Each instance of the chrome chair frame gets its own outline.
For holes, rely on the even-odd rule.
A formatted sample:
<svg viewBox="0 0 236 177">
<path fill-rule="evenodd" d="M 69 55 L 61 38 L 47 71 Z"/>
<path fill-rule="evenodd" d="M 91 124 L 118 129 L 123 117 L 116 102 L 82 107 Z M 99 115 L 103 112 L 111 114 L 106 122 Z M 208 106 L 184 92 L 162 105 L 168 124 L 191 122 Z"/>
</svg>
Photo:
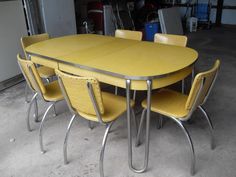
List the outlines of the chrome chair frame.
<svg viewBox="0 0 236 177">
<path fill-rule="evenodd" d="M 197 108 L 202 112 L 204 116 L 207 121 L 210 131 L 211 147 L 212 151 L 215 147 L 214 138 L 214 133 L 213 135 L 214 128 L 211 120 L 209 116 L 203 107 L 203 105 L 206 101 L 215 83 L 216 79 L 218 75 L 218 70 L 217 70 L 213 80 L 202 103 L 200 103 L 202 104 L 197 106 L 197 103 L 200 98 L 201 92 L 202 92 L 205 81 L 205 78 L 203 78 L 200 84 L 200 87 L 198 91 L 193 105 L 189 113 L 186 117 L 181 118 L 169 117 L 170 118 L 176 122 L 181 128 L 185 135 L 188 141 L 190 149 L 191 155 L 191 166 L 190 171 L 191 175 L 194 175 L 195 173 L 195 167 L 196 161 L 194 148 L 192 140 L 190 135 L 188 131 L 184 125 L 183 125 L 182 121 L 186 121 L 190 119 L 193 113 Z M 145 116 L 147 109 L 145 108 L 142 113 L 138 131 L 135 145 L 138 146 L 140 145 L 140 136 L 142 129 Z M 160 123 L 161 123 L 160 127 L 162 127 L 162 114 L 160 118 Z"/>
<path fill-rule="evenodd" d="M 26 85 L 28 85 L 28 86 L 32 91 L 34 94 L 29 103 L 29 107 L 28 107 L 26 120 L 27 126 L 28 131 L 32 131 L 32 129 L 31 129 L 29 120 L 31 108 L 33 103 L 34 103 L 35 107 L 34 113 L 35 121 L 38 122 L 38 108 L 37 99 L 36 101 L 38 94 L 38 92 L 33 89 L 31 85 L 29 80 L 28 79 L 26 75 L 25 75 L 20 63 L 18 62 L 19 67 L 27 83 Z M 29 69 L 31 72 L 30 68 Z"/>
<path fill-rule="evenodd" d="M 106 127 L 105 133 L 102 142 L 102 147 L 100 153 L 99 165 L 100 177 L 104 177 L 104 170 L 103 166 L 105 147 L 106 149 L 106 144 L 110 130 L 111 129 L 113 124 L 116 120 L 109 122 L 104 122 L 102 119 L 101 113 L 100 113 L 99 109 L 95 96 L 92 85 L 90 82 L 87 82 L 87 88 L 89 92 L 89 95 L 91 100 L 98 119 L 98 121 L 101 125 L 105 125 Z M 68 164 L 67 151 L 67 147 L 69 134 L 71 130 L 71 128 L 75 119 L 75 118 L 79 116 L 79 113 L 75 110 L 73 108 L 71 104 L 68 96 L 65 89 L 62 79 L 58 75 L 58 81 L 62 91 L 62 93 L 66 101 L 70 111 L 73 114 L 68 125 L 65 137 L 63 146 L 63 150 L 64 164 Z M 132 111 L 132 115 L 134 119 L 136 132 L 137 132 L 137 124 L 134 113 L 133 109 L 131 109 Z"/>
<path fill-rule="evenodd" d="M 27 123 L 27 127 L 28 131 L 32 131 L 30 124 L 30 119 L 29 121 L 30 116 L 30 112 L 33 101 L 35 104 L 35 120 L 37 119 L 38 121 L 38 109 L 37 100 L 36 100 L 38 95 L 46 102 L 48 102 L 53 103 L 49 105 L 44 114 L 40 125 L 39 132 L 39 141 L 41 153 L 45 153 L 46 152 L 43 147 L 43 135 L 42 137 L 43 132 L 43 128 L 44 122 L 50 109 L 53 107 L 54 112 L 53 116 L 55 117 L 57 115 L 55 105 L 58 102 L 53 102 L 45 100 L 39 88 L 39 86 L 37 82 L 35 80 L 37 79 L 34 76 L 32 69 L 28 66 L 28 68 L 30 72 L 30 74 L 33 79 L 32 81 L 33 81 L 36 87 L 36 90 L 34 90 L 29 81 L 27 75 L 26 77 L 21 66 L 19 62 L 18 63 L 20 68 L 27 82 L 29 87 L 32 91 L 34 94 L 30 102 L 29 108 L 28 108 L 26 121 Z"/>
</svg>

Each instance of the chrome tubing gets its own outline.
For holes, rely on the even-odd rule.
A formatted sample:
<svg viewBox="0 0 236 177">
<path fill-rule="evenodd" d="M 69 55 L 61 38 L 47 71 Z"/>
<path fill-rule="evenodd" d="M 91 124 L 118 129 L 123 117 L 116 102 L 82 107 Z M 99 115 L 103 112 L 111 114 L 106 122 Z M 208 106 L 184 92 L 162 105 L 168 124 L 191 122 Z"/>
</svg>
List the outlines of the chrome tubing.
<svg viewBox="0 0 236 177">
<path fill-rule="evenodd" d="M 118 95 L 118 88 L 119 87 L 115 86 L 115 95 Z"/>
<path fill-rule="evenodd" d="M 182 85 L 181 90 L 182 94 L 186 93 L 185 92 L 185 80 L 183 78 L 181 82 Z"/>
<path fill-rule="evenodd" d="M 47 151 L 44 150 L 43 143 L 43 135 L 42 137 L 43 132 L 43 128 L 44 122 L 49 111 L 54 105 L 56 102 L 53 102 L 53 103 L 49 105 L 49 106 L 45 112 L 42 119 L 39 130 L 39 140 L 41 153 L 45 153 Z"/>
<path fill-rule="evenodd" d="M 29 91 L 28 83 L 26 81 L 25 88 L 25 102 L 27 103 L 31 102 L 28 100 L 28 89 Z"/>
<path fill-rule="evenodd" d="M 53 108 L 54 113 L 53 116 L 56 117 L 57 116 L 56 107 L 54 103 Z"/>
<path fill-rule="evenodd" d="M 211 120 L 209 116 L 205 110 L 202 106 L 197 107 L 199 108 L 204 115 L 204 116 L 208 123 L 210 129 L 211 141 L 211 149 L 213 150 L 215 148 L 214 133 L 214 128 Z"/>
<path fill-rule="evenodd" d="M 136 96 L 136 90 L 134 90 L 133 93 L 133 99 L 135 102 Z"/>
<path fill-rule="evenodd" d="M 91 131 L 94 127 L 92 121 L 88 120 L 88 126 Z"/>
<path fill-rule="evenodd" d="M 49 83 L 50 83 L 50 79 L 49 78 L 45 78 L 46 82 Z"/>
<path fill-rule="evenodd" d="M 37 98 L 35 98 L 34 101 L 35 111 L 34 115 L 35 119 L 35 122 L 40 122 L 40 120 L 38 118 L 38 107 Z"/>
<path fill-rule="evenodd" d="M 157 129 L 161 129 L 163 126 L 163 115 L 160 114 L 159 117 L 158 122 Z"/>
<path fill-rule="evenodd" d="M 130 96 L 130 90 L 131 80 L 126 80 L 126 90 L 127 108 L 127 117 L 128 135 L 128 159 L 129 167 L 133 172 L 140 173 L 145 172 L 148 166 L 149 154 L 149 147 L 150 129 L 150 116 L 151 100 L 152 82 L 151 80 L 147 80 L 147 109 L 146 126 L 146 130 L 145 149 L 145 154 L 143 167 L 141 169 L 137 169 L 133 167 L 132 158 L 132 137 L 131 128 L 132 130 L 131 121 L 131 115 Z"/>
<path fill-rule="evenodd" d="M 173 120 L 180 126 L 188 140 L 188 141 L 190 147 L 191 157 L 191 166 L 190 171 L 191 175 L 194 175 L 195 173 L 195 164 L 196 162 L 195 157 L 195 153 L 193 143 L 189 133 L 185 127 L 180 120 L 179 120 L 174 117 L 169 117 Z"/>
<path fill-rule="evenodd" d="M 29 120 L 30 116 L 30 112 L 32 105 L 34 102 L 34 101 L 36 98 L 38 94 L 39 93 L 35 93 L 32 98 L 31 100 L 28 108 L 26 120 L 27 126 L 28 131 L 32 131 L 31 127 L 30 126 L 30 121 Z"/>
<path fill-rule="evenodd" d="M 138 132 L 137 126 L 137 122 L 134 110 L 135 109 L 131 108 L 131 111 L 134 123 L 135 135 L 136 137 Z"/>
<path fill-rule="evenodd" d="M 63 151 L 64 163 L 65 165 L 68 164 L 67 155 L 67 150 L 68 138 L 71 128 L 72 125 L 76 117 L 76 115 L 74 114 L 71 119 L 68 125 L 65 138 L 64 141 L 63 147 Z"/>
<path fill-rule="evenodd" d="M 114 122 L 114 121 L 108 124 L 107 125 L 103 139 L 102 144 L 102 148 L 100 153 L 99 166 L 100 173 L 100 177 L 104 177 L 104 171 L 103 164 L 104 156 L 104 152 L 106 147 L 106 143 L 107 141 L 108 135 L 112 126 Z"/>
<path fill-rule="evenodd" d="M 137 135 L 136 140 L 135 146 L 138 147 L 140 144 L 140 136 L 143 126 L 143 122 L 145 117 L 146 109 L 143 109 L 140 122 Z"/>
</svg>

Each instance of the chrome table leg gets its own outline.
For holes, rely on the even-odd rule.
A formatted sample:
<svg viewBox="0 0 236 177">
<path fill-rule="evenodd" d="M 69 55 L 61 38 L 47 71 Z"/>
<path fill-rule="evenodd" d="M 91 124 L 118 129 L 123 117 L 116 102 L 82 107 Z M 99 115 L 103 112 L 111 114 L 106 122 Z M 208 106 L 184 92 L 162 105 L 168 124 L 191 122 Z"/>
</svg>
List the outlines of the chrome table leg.
<svg viewBox="0 0 236 177">
<path fill-rule="evenodd" d="M 115 90 L 115 95 L 118 95 L 118 87 L 116 85 Z"/>
<path fill-rule="evenodd" d="M 146 110 L 147 109 L 143 109 L 140 122 L 137 135 L 136 140 L 135 147 L 136 145 L 136 147 L 140 145 L 140 135 L 143 128 L 143 123 L 145 118 Z"/>
<path fill-rule="evenodd" d="M 145 148 L 145 154 L 143 167 L 139 169 L 137 169 L 133 166 L 132 159 L 132 133 L 131 128 L 132 130 L 131 121 L 131 115 L 130 96 L 130 88 L 131 82 L 130 80 L 126 80 L 126 91 L 127 109 L 127 117 L 128 135 L 128 158 L 129 168 L 133 171 L 137 173 L 140 173 L 145 172 L 148 166 L 149 154 L 149 147 L 150 129 L 150 116 L 151 100 L 152 82 L 151 80 L 147 80 L 147 106 L 146 129 Z"/>
</svg>

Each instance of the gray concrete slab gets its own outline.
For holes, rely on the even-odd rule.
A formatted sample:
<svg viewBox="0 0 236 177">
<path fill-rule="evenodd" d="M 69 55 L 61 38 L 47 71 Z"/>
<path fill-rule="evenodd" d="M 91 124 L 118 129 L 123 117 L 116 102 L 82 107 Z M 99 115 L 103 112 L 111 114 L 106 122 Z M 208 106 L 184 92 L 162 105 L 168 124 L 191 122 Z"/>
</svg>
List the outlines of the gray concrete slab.
<svg viewBox="0 0 236 177">
<path fill-rule="evenodd" d="M 75 124 L 73 125 L 69 141 L 68 158 L 70 162 L 67 166 L 63 164 L 62 148 L 65 132 L 71 116 L 64 101 L 57 105 L 58 117 L 53 117 L 51 113 L 45 124 L 44 141 L 45 147 L 47 151 L 44 155 L 40 153 L 38 138 L 39 123 L 33 123 L 33 117 L 31 123 L 34 130 L 31 132 L 26 131 L 26 125 L 25 118 L 28 105 L 24 101 L 24 82 L 0 93 L 0 164 L 0 177 L 7 177 L 99 177 L 98 166 L 99 152 L 105 127 L 98 125 L 92 130 L 89 129 L 85 120 L 81 118 L 76 120 Z M 236 125 L 235 112 L 236 98 L 235 94 L 236 80 L 236 52 L 235 48 L 236 44 L 236 28 L 230 28 L 214 28 L 211 30 L 204 30 L 189 35 L 189 46 L 194 48 L 199 51 L 199 59 L 196 65 L 196 70 L 201 71 L 210 67 L 216 58 L 221 59 L 222 64 L 218 79 L 210 97 L 205 106 L 211 117 L 215 126 L 216 150 L 210 150 L 209 137 L 209 133 L 206 121 L 202 117 L 198 111 L 194 114 L 192 124 L 186 125 L 192 136 L 195 147 L 197 160 L 196 169 L 196 177 L 236 177 Z M 136 174 L 129 170 L 127 160 L 127 129 L 125 116 L 121 117 L 114 126 L 113 130 L 108 140 L 107 148 L 105 154 L 105 162 L 104 169 L 107 177 L 190 177 L 189 168 L 190 161 L 189 150 L 184 135 L 174 122 L 165 119 L 164 127 L 160 130 L 156 130 L 156 114 L 152 114 L 151 129 L 150 158 L 149 167 L 146 173 L 140 174 Z M 141 146 L 134 151 L 137 166 L 141 165 L 140 161 L 143 157 L 144 147 Z M 39 101 L 39 114 L 42 115 L 46 108 L 42 101 Z M 142 93 L 138 93 L 139 99 L 143 98 Z"/>
</svg>

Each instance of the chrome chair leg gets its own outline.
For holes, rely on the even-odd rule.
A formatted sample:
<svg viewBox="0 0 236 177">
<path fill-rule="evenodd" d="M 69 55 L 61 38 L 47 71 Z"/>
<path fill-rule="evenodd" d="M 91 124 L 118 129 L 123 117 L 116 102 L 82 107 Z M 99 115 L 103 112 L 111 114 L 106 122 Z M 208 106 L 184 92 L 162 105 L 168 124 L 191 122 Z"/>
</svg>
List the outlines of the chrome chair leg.
<svg viewBox="0 0 236 177">
<path fill-rule="evenodd" d="M 180 120 L 177 119 L 173 117 L 169 117 L 171 118 L 180 126 L 188 140 L 188 141 L 190 147 L 191 155 L 191 167 L 190 171 L 191 175 L 194 175 L 195 173 L 195 153 L 193 143 L 188 131 L 187 130 Z"/>
<path fill-rule="evenodd" d="M 51 104 L 50 104 L 46 111 L 45 112 L 42 119 L 39 130 L 39 140 L 41 153 L 45 153 L 47 151 L 44 150 L 43 143 L 43 135 L 42 137 L 43 132 L 43 128 L 44 122 L 48 113 L 50 109 L 54 106 L 55 102 Z"/>
<path fill-rule="evenodd" d="M 38 113 L 38 107 L 37 98 L 34 99 L 35 113 L 34 114 L 35 122 L 39 122 L 41 121 L 37 118 L 39 118 Z"/>
<path fill-rule="evenodd" d="M 135 145 L 137 148 L 140 144 L 140 136 L 143 126 L 144 118 L 145 120 L 146 109 L 143 109 L 140 122 L 137 135 Z"/>
<path fill-rule="evenodd" d="M 28 131 L 32 131 L 31 127 L 30 126 L 30 119 L 29 121 L 30 117 L 30 113 L 32 105 L 34 102 L 34 101 L 36 98 L 38 94 L 39 93 L 35 93 L 32 98 L 31 100 L 28 108 L 26 120 L 27 126 Z"/>
<path fill-rule="evenodd" d="M 88 126 L 91 131 L 94 127 L 92 121 L 89 121 L 88 119 Z"/>
<path fill-rule="evenodd" d="M 27 103 L 31 102 L 28 100 L 28 92 L 29 88 L 26 82 L 25 87 L 25 102 Z"/>
<path fill-rule="evenodd" d="M 74 114 L 71 119 L 68 125 L 66 133 L 65 140 L 64 138 L 63 150 L 64 164 L 68 164 L 67 155 L 67 148 L 68 138 L 71 128 L 72 125 L 75 119 L 76 115 Z"/>
<path fill-rule="evenodd" d="M 118 88 L 119 87 L 115 86 L 115 95 L 118 95 Z"/>
<path fill-rule="evenodd" d="M 45 78 L 46 82 L 49 83 L 50 83 L 50 79 L 49 78 Z"/>
<path fill-rule="evenodd" d="M 204 116 L 208 123 L 210 129 L 211 141 L 211 149 L 213 150 L 215 148 L 214 133 L 214 128 L 211 120 L 209 116 L 205 110 L 202 106 L 197 107 L 199 108 L 204 115 Z"/>
<path fill-rule="evenodd" d="M 106 128 L 106 129 L 103 139 L 102 144 L 102 148 L 100 154 L 99 166 L 100 172 L 100 177 L 104 177 L 104 171 L 103 167 L 104 153 L 105 149 L 108 136 L 110 130 L 114 122 L 114 121 L 112 122 L 106 125 L 108 125 Z"/>
<path fill-rule="evenodd" d="M 136 90 L 134 90 L 133 93 L 133 99 L 135 102 L 136 96 Z"/>
<path fill-rule="evenodd" d="M 56 107 L 55 103 L 53 106 L 54 115 L 53 113 L 54 118 L 55 117 L 57 116 Z"/>
<path fill-rule="evenodd" d="M 181 81 L 182 85 L 182 91 L 181 89 L 183 95 L 185 92 L 185 80 L 184 79 Z"/>
<path fill-rule="evenodd" d="M 159 114 L 158 122 L 157 127 L 157 129 L 161 129 L 163 126 L 163 115 Z"/>
<path fill-rule="evenodd" d="M 195 66 L 193 66 L 192 72 L 191 85 L 193 83 L 195 76 Z"/>
<path fill-rule="evenodd" d="M 138 130 L 137 122 L 134 110 L 135 109 L 131 108 L 131 112 L 133 119 L 134 123 L 135 135 L 136 136 L 137 136 Z"/>
</svg>

